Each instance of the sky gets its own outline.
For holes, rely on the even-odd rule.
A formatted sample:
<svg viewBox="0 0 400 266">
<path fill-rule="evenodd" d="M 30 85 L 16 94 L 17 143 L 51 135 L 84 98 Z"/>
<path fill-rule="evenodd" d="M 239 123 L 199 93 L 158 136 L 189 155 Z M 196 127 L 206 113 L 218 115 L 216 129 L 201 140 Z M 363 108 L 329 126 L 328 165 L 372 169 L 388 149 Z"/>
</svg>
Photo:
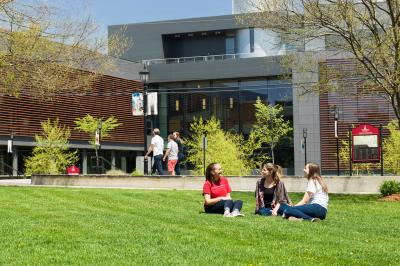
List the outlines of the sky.
<svg viewBox="0 0 400 266">
<path fill-rule="evenodd" d="M 87 11 L 96 21 L 100 25 L 102 30 L 106 31 L 108 25 L 136 23 L 165 20 L 199 17 L 224 15 L 231 14 L 232 6 L 232 0 L 90 0 L 87 6 Z"/>
</svg>

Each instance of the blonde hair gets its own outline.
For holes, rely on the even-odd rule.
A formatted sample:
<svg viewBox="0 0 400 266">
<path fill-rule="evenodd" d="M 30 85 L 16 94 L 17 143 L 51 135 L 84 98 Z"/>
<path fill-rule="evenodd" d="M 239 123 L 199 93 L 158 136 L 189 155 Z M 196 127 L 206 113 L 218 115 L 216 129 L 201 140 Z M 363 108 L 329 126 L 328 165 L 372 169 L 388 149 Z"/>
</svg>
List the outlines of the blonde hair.
<svg viewBox="0 0 400 266">
<path fill-rule="evenodd" d="M 309 172 L 307 176 L 307 179 L 316 179 L 319 183 L 323 189 L 324 192 L 328 193 L 328 188 L 326 184 L 322 178 L 320 172 L 320 168 L 318 164 L 312 162 L 307 164 L 308 166 Z"/>
</svg>

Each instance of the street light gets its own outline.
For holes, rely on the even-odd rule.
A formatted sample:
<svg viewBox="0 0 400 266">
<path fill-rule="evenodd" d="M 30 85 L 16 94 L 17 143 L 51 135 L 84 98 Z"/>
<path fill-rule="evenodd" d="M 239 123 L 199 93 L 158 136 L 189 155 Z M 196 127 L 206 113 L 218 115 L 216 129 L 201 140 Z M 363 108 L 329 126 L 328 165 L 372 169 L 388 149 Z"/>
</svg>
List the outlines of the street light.
<svg viewBox="0 0 400 266">
<path fill-rule="evenodd" d="M 307 164 L 307 128 L 303 128 L 303 132 L 304 148 L 304 155 L 305 153 L 304 157 L 305 165 Z"/>
<path fill-rule="evenodd" d="M 99 153 L 101 146 L 100 139 L 101 141 L 101 138 L 102 122 L 101 117 L 97 122 L 97 128 L 95 140 L 96 154 L 96 162 L 97 174 L 100 174 L 99 159 Z"/>
<path fill-rule="evenodd" d="M 337 176 L 341 175 L 340 174 L 339 157 L 339 142 L 338 131 L 338 127 L 339 111 L 336 105 L 334 105 L 334 117 L 335 129 L 336 147 L 336 160 L 337 172 Z"/>
<path fill-rule="evenodd" d="M 140 79 L 143 83 L 143 101 L 144 129 L 144 154 L 146 154 L 147 150 L 147 101 L 147 89 L 149 78 L 150 73 L 148 69 L 146 64 L 144 64 L 144 66 L 143 70 L 139 72 L 139 75 Z M 148 173 L 148 163 L 147 159 L 144 159 L 144 174 L 147 175 Z"/>
</svg>

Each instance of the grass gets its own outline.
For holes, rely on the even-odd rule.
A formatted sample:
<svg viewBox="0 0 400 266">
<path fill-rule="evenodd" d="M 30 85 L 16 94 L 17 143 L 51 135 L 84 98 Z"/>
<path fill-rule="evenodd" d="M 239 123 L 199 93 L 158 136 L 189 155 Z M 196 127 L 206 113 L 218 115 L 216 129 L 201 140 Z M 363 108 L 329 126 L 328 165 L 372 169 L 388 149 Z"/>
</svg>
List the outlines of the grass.
<svg viewBox="0 0 400 266">
<path fill-rule="evenodd" d="M 400 219 L 399 203 L 377 201 L 378 196 L 364 195 L 331 195 L 329 210 L 327 220 L 320 223 L 292 222 L 278 218 L 257 216 L 252 214 L 254 209 L 253 193 L 233 193 L 233 197 L 243 199 L 246 217 L 225 219 L 218 215 L 202 214 L 202 197 L 199 191 L 156 191 L 105 189 L 47 188 L 27 187 L 0 187 L 0 264 L 14 265 L 87 264 L 116 265 L 168 265 L 226 265 L 230 264 L 241 265 L 309 265 L 314 264 L 337 265 L 400 265 L 399 237 Z M 295 201 L 300 199 L 301 194 L 291 194 Z"/>
</svg>

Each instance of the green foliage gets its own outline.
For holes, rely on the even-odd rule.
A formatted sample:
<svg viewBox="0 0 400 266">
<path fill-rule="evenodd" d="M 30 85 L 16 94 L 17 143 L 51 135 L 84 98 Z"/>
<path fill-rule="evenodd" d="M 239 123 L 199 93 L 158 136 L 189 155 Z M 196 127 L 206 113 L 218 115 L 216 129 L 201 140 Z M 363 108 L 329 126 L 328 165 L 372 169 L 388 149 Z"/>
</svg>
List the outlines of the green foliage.
<svg viewBox="0 0 400 266">
<path fill-rule="evenodd" d="M 116 170 L 116 169 L 114 170 L 109 170 L 104 174 L 111 176 L 116 176 L 127 175 L 127 173 L 125 173 L 125 172 L 121 170 Z"/>
<path fill-rule="evenodd" d="M 394 180 L 390 180 L 388 181 L 384 181 L 380 187 L 380 192 L 382 195 L 383 196 L 388 196 L 393 194 L 400 193 L 400 182 Z"/>
<path fill-rule="evenodd" d="M 108 189 L 17 187 L 0 187 L 0 226 L 2 241 L 0 241 L 0 265 L 224 265 L 344 265 L 348 266 L 359 265 L 400 265 L 400 255 L 398 230 L 400 216 L 399 203 L 378 201 L 378 195 L 345 195 L 331 194 L 327 219 L 320 223 L 293 223 L 284 219 L 254 215 L 254 192 L 232 192 L 232 198 L 244 200 L 243 212 L 246 216 L 239 219 L 224 220 L 220 215 L 210 215 L 198 212 L 203 211 L 203 199 L 199 191 Z M 298 193 L 290 193 L 291 198 L 296 202 L 304 195 Z M 239 248 L 244 252 L 231 252 Z"/>
<path fill-rule="evenodd" d="M 385 171 L 398 175 L 400 175 L 400 133 L 399 126 L 398 122 L 395 120 L 388 124 L 387 128 L 389 129 L 390 135 L 390 136 L 385 139 L 384 142 L 383 149 L 384 147 L 384 167 Z"/>
<path fill-rule="evenodd" d="M 142 171 L 135 169 L 131 174 L 131 176 L 143 176 L 144 175 Z"/>
<path fill-rule="evenodd" d="M 70 131 L 68 127 L 59 125 L 58 118 L 52 123 L 49 118 L 48 120 L 41 123 L 43 131 L 42 135 L 35 135 L 36 147 L 33 149 L 32 156 L 28 157 L 25 162 L 26 170 L 26 174 L 30 175 L 33 174 L 59 174 L 65 170 L 67 166 L 74 163 L 78 160 L 77 151 L 71 152 L 68 151 L 68 140 L 70 136 Z"/>
<path fill-rule="evenodd" d="M 78 130 L 83 132 L 88 133 L 91 139 L 89 142 L 95 149 L 95 140 L 96 132 L 98 128 L 98 123 L 100 120 L 102 125 L 101 132 L 101 140 L 109 136 L 111 131 L 117 127 L 121 125 L 121 123 L 118 123 L 118 119 L 113 116 L 111 116 L 105 120 L 102 119 L 104 118 L 96 118 L 92 116 L 89 114 L 85 115 L 87 116 L 81 118 L 77 118 L 75 121 L 76 127 Z"/>
<path fill-rule="evenodd" d="M 256 119 L 255 123 L 251 132 L 250 133 L 248 141 L 246 145 L 246 151 L 250 154 L 254 152 L 255 150 L 260 149 L 266 144 L 269 146 L 271 152 L 272 158 L 272 162 L 275 162 L 274 153 L 274 149 L 279 142 L 282 138 L 288 136 L 292 129 L 289 121 L 284 120 L 282 112 L 283 112 L 283 107 L 279 105 L 267 105 L 263 103 L 258 99 L 255 104 L 256 114 L 255 112 Z M 261 154 L 252 162 L 258 165 L 262 162 L 270 158 L 265 154 Z"/>
<path fill-rule="evenodd" d="M 189 153 L 186 161 L 194 165 L 196 170 L 197 174 L 203 174 L 203 157 L 202 140 L 205 133 L 208 141 L 206 152 L 206 167 L 209 163 L 216 162 L 221 164 L 224 170 L 224 175 L 241 175 L 248 174 L 249 169 L 243 146 L 243 137 L 239 135 L 227 132 L 221 129 L 220 122 L 214 117 L 204 122 L 201 116 L 199 119 L 194 119 L 190 126 L 190 128 L 193 133 L 190 138 L 185 140 L 185 143 L 188 149 Z"/>
</svg>

